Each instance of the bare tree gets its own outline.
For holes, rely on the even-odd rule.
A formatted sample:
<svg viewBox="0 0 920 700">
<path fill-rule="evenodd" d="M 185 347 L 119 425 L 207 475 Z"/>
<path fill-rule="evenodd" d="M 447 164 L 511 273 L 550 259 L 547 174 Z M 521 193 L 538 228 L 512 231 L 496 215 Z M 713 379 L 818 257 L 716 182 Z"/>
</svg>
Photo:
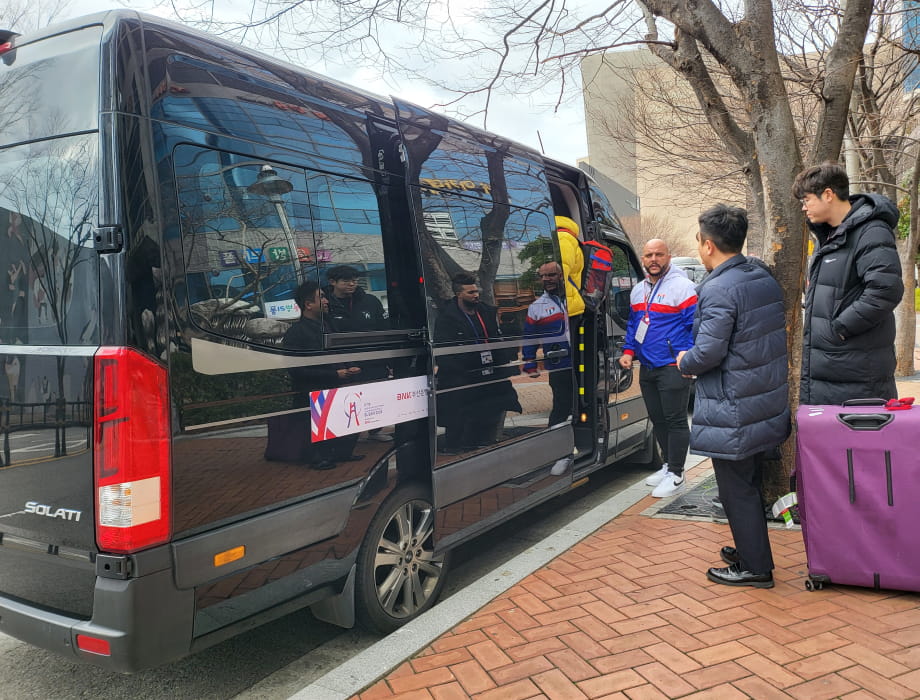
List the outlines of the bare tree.
<svg viewBox="0 0 920 700">
<path fill-rule="evenodd" d="M 695 240 L 679 232 L 673 221 L 665 215 L 654 213 L 643 213 L 641 217 L 641 233 L 631 235 L 631 240 L 637 251 L 641 251 L 644 245 L 651 239 L 658 238 L 665 240 L 668 244 L 671 256 L 697 257 L 698 252 Z"/>
<path fill-rule="evenodd" d="M 12 30 L 21 33 L 45 26 L 61 18 L 70 5 L 69 0 L 7 0 L 0 9 L 0 28 Z"/>
</svg>

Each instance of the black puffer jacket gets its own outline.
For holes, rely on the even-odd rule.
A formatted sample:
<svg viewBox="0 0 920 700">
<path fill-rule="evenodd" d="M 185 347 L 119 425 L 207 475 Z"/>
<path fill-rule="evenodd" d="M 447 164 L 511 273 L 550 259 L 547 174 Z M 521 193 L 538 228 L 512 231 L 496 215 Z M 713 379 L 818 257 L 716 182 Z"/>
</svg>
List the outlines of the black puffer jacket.
<svg viewBox="0 0 920 700">
<path fill-rule="evenodd" d="M 683 373 L 697 375 L 690 447 L 692 453 L 734 461 L 773 449 L 785 440 L 790 431 L 790 411 L 788 403 L 788 370 L 783 297 L 779 285 L 762 262 L 739 254 L 722 263 L 697 287 L 698 301 L 693 331 L 694 345 L 681 359 L 679 370 Z"/>
<path fill-rule="evenodd" d="M 328 286 L 325 290 L 329 305 L 328 314 L 332 322 L 332 328 L 334 332 L 352 332 L 386 330 L 388 326 L 383 307 L 379 299 L 357 286 L 352 296 L 340 299 L 334 295 L 332 287 Z"/>
<path fill-rule="evenodd" d="M 875 194 L 860 194 L 850 198 L 852 209 L 835 230 L 825 224 L 811 225 L 820 245 L 811 264 L 805 302 L 803 352 L 800 397 L 801 404 L 838 404 L 853 398 L 892 398 L 897 396 L 894 374 L 896 363 L 894 347 L 895 321 L 893 311 L 903 296 L 901 269 L 893 231 L 899 216 L 896 206 L 886 197 Z"/>
</svg>

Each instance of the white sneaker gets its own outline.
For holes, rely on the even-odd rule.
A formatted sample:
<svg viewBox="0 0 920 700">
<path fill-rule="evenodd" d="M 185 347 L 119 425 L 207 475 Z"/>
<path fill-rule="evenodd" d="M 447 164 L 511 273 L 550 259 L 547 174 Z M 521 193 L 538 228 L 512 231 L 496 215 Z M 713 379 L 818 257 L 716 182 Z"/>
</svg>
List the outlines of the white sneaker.
<svg viewBox="0 0 920 700">
<path fill-rule="evenodd" d="M 649 486 L 657 486 L 662 480 L 668 472 L 668 464 L 664 463 L 660 469 L 655 472 L 646 479 L 645 484 Z"/>
<path fill-rule="evenodd" d="M 390 435 L 382 432 L 377 431 L 373 431 L 368 433 L 367 440 L 371 441 L 384 442 L 392 442 L 394 438 Z"/>
<path fill-rule="evenodd" d="M 668 472 L 658 485 L 651 492 L 652 497 L 661 498 L 672 496 L 683 490 L 685 486 L 685 479 L 683 475 L 679 477 L 670 472 Z"/>
</svg>

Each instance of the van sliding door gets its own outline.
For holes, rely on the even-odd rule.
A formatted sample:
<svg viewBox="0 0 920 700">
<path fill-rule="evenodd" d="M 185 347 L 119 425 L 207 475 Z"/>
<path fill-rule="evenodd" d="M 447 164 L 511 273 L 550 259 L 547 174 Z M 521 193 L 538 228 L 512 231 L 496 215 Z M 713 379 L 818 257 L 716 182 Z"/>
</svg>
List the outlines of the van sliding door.
<svg viewBox="0 0 920 700">
<path fill-rule="evenodd" d="M 429 328 L 435 365 L 437 449 L 433 481 L 440 543 L 454 542 L 568 485 L 571 477 L 567 462 L 574 448 L 571 420 L 574 392 L 571 382 L 571 347 L 561 279 L 543 284 L 541 274 L 551 275 L 560 270 L 549 187 L 539 157 L 517 145 L 398 101 L 400 133 L 407 150 L 407 185 L 415 209 L 427 300 Z"/>
</svg>

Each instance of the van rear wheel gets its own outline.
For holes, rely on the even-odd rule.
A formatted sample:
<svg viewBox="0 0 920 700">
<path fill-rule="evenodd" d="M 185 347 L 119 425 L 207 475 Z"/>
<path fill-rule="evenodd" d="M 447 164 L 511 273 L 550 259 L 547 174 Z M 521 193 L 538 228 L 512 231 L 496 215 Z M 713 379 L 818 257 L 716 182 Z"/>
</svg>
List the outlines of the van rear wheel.
<svg viewBox="0 0 920 700">
<path fill-rule="evenodd" d="M 420 484 L 410 484 L 400 488 L 388 497 L 372 521 L 358 556 L 356 595 L 358 618 L 365 626 L 382 633 L 389 633 L 421 614 L 435 603 L 443 587 L 449 565 L 450 553 L 434 553 L 433 538 L 435 512 L 430 494 Z"/>
</svg>

